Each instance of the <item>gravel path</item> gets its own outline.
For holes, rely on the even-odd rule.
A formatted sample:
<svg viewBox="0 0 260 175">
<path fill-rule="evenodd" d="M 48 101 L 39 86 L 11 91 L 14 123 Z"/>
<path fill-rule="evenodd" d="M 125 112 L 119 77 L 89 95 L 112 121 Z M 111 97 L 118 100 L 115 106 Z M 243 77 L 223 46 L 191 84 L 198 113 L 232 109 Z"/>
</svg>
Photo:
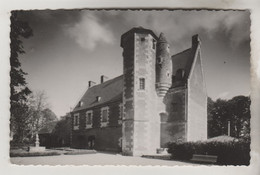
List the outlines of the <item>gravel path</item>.
<svg viewBox="0 0 260 175">
<path fill-rule="evenodd" d="M 137 157 L 124 156 L 117 154 L 98 153 L 94 154 L 74 155 L 47 156 L 39 157 L 14 157 L 10 158 L 10 162 L 14 164 L 21 165 L 164 165 L 168 166 L 181 165 L 197 165 L 195 164 L 187 163 L 183 162 L 168 160 L 151 159 L 147 158 Z"/>
</svg>

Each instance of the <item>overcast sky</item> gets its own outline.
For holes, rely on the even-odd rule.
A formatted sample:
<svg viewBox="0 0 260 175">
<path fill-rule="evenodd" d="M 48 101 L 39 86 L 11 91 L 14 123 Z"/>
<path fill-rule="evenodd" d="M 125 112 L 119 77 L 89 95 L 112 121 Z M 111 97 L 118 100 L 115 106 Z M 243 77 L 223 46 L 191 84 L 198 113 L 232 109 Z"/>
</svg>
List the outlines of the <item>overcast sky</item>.
<svg viewBox="0 0 260 175">
<path fill-rule="evenodd" d="M 26 77 L 30 89 L 34 91 L 39 91 L 44 90 L 48 98 L 51 108 L 58 116 L 63 115 L 71 109 L 78 101 L 87 89 L 89 79 L 90 80 L 100 83 L 100 75 L 104 74 L 110 78 L 113 78 L 122 74 L 123 68 L 122 48 L 120 46 L 120 38 L 122 34 L 134 27 L 139 26 L 153 30 L 157 36 L 162 32 L 165 34 L 170 44 L 172 55 L 191 47 L 191 37 L 198 33 L 202 42 L 202 61 L 208 96 L 215 100 L 216 98 L 229 99 L 238 95 L 250 95 L 250 20 L 248 11 L 184 11 L 180 10 L 170 11 L 96 11 L 80 10 L 63 11 L 65 10 L 53 11 L 47 10 L 45 11 L 30 11 L 20 12 L 20 19 L 27 21 L 33 30 L 34 36 L 23 41 L 26 54 L 20 56 L 23 70 L 29 74 Z"/>
</svg>

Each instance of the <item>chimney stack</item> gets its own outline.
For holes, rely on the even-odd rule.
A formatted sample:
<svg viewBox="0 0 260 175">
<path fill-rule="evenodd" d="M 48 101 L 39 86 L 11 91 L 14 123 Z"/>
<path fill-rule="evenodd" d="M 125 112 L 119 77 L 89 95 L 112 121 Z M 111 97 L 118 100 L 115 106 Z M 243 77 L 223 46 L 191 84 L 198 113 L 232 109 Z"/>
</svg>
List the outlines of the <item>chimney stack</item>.
<svg viewBox="0 0 260 175">
<path fill-rule="evenodd" d="M 192 47 L 195 47 L 201 43 L 200 39 L 197 33 L 196 35 L 192 36 Z"/>
<path fill-rule="evenodd" d="M 90 88 L 96 84 L 95 82 L 91 81 L 89 81 L 88 86 Z"/>
<path fill-rule="evenodd" d="M 107 79 L 108 81 L 108 77 L 104 75 L 102 75 L 101 78 L 101 84 L 105 82 Z"/>
</svg>

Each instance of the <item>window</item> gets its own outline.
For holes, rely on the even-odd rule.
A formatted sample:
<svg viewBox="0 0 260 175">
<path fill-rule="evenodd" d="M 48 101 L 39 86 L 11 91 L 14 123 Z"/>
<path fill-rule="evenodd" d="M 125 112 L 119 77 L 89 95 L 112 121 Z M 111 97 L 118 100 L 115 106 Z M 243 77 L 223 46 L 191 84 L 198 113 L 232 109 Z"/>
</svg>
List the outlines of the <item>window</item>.
<svg viewBox="0 0 260 175">
<path fill-rule="evenodd" d="M 100 96 L 96 96 L 96 100 L 98 103 L 101 99 L 101 97 Z"/>
<path fill-rule="evenodd" d="M 74 118 L 73 125 L 74 125 L 73 128 L 74 130 L 79 129 L 79 114 L 77 113 L 78 114 L 74 114 Z"/>
<path fill-rule="evenodd" d="M 140 90 L 144 90 L 145 88 L 145 78 L 140 78 L 139 81 L 139 88 Z"/>
<path fill-rule="evenodd" d="M 101 108 L 101 127 L 106 127 L 108 124 L 108 120 L 109 112 L 108 108 L 109 109 L 108 107 L 105 107 Z"/>
<path fill-rule="evenodd" d="M 121 125 L 122 124 L 123 112 L 123 106 L 122 102 L 119 106 L 119 113 L 118 124 Z"/>
<path fill-rule="evenodd" d="M 155 49 L 156 49 L 156 42 L 153 38 L 152 43 L 152 48 Z"/>
<path fill-rule="evenodd" d="M 86 114 L 86 128 L 92 128 L 93 118 L 93 112 L 91 111 L 87 111 Z"/>
<path fill-rule="evenodd" d="M 75 126 L 79 125 L 79 114 L 74 114 L 74 124 Z"/>
</svg>

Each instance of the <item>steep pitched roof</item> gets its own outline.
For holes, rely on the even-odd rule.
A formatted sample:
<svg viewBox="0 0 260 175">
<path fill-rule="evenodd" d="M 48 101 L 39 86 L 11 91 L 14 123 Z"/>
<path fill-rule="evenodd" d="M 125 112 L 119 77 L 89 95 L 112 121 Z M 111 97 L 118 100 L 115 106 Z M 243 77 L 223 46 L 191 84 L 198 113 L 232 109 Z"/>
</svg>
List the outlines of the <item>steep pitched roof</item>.
<svg viewBox="0 0 260 175">
<path fill-rule="evenodd" d="M 120 76 L 115 78 L 107 81 L 101 84 L 96 85 L 88 89 L 83 96 L 80 101 L 83 102 L 82 106 L 76 106 L 73 111 L 74 112 L 83 109 L 89 108 L 106 103 L 122 99 L 123 89 L 123 75 Z M 101 101 L 97 101 L 97 97 L 101 97 L 100 100 Z"/>
<path fill-rule="evenodd" d="M 172 56 L 172 68 L 173 82 L 172 87 L 182 86 L 186 83 L 191 71 L 191 69 L 195 59 L 195 55 L 198 48 L 198 45 L 195 45 L 190 48 L 183 51 L 177 54 Z M 184 75 L 182 78 L 178 77 L 177 72 L 179 71 L 182 70 L 184 71 Z"/>
</svg>

